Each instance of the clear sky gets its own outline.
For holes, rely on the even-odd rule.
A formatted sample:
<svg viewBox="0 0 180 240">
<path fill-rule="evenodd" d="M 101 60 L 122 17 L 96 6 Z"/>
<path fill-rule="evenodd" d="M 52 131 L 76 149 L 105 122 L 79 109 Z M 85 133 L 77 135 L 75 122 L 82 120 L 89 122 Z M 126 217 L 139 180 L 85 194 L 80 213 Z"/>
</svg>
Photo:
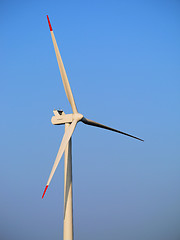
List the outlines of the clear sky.
<svg viewBox="0 0 180 240">
<path fill-rule="evenodd" d="M 120 240 L 180 240 L 180 234 L 180 105 L 180 4 L 179 0 L 123 1 L 20 1 L 1 0 L 0 5 L 1 36 L 0 41 L 0 77 L 1 81 L 0 94 L 0 107 L 1 111 L 0 124 L 0 180 L 1 184 L 0 197 L 0 240 L 37 240 L 62 239 L 63 233 L 63 172 L 64 164 L 62 159 L 54 176 L 44 199 L 41 197 L 58 150 L 64 131 L 64 126 L 53 126 L 50 122 L 54 108 L 61 108 L 67 113 L 71 112 L 62 84 L 46 17 L 48 13 L 56 37 L 74 96 L 79 111 L 88 118 L 129 133 L 145 139 L 144 143 L 119 134 L 91 127 L 79 123 L 73 135 L 73 162 L 74 234 L 76 240 Z"/>
</svg>

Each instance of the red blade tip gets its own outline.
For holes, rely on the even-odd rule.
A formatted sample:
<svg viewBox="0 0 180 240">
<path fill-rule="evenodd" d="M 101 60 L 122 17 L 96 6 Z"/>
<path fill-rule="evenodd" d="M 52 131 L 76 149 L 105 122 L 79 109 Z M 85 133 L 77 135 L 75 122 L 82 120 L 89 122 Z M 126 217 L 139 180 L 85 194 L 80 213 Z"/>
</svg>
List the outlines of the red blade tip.
<svg viewBox="0 0 180 240">
<path fill-rule="evenodd" d="M 53 31 L 52 28 L 48 15 L 47 16 L 48 23 L 49 25 L 50 31 Z"/>
<path fill-rule="evenodd" d="M 44 196 L 48 187 L 48 185 L 46 185 L 44 192 L 42 196 L 42 200 Z"/>
</svg>

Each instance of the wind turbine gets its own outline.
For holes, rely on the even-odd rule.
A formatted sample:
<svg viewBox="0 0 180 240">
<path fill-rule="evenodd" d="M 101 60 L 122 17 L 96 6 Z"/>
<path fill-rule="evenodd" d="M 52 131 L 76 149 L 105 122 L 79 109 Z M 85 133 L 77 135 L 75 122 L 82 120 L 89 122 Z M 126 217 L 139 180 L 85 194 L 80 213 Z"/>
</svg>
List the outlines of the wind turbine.
<svg viewBox="0 0 180 240">
<path fill-rule="evenodd" d="M 72 189 L 72 147 L 71 138 L 76 126 L 79 121 L 83 122 L 85 124 L 105 129 L 119 133 L 141 141 L 145 141 L 144 140 L 129 134 L 101 124 L 94 121 L 88 119 L 78 112 L 74 99 L 70 86 L 66 73 L 61 57 L 55 38 L 50 21 L 47 14 L 47 18 L 49 25 L 50 31 L 59 67 L 61 76 L 63 83 L 66 95 L 68 99 L 72 109 L 73 113 L 71 114 L 66 114 L 62 111 L 58 110 L 54 110 L 54 115 L 51 120 L 52 124 L 56 125 L 60 125 L 65 124 L 65 132 L 59 149 L 53 166 L 42 197 L 43 198 L 48 187 L 51 181 L 57 167 L 64 152 L 65 152 L 64 157 L 64 223 L 63 240 L 73 240 L 73 212 Z"/>
</svg>

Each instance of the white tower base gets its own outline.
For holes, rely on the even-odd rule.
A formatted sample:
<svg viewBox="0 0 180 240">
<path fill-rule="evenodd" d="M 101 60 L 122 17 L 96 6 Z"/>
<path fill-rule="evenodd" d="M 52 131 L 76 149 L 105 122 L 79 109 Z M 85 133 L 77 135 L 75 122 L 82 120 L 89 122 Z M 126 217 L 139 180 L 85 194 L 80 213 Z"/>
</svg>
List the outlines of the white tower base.
<svg viewBox="0 0 180 240">
<path fill-rule="evenodd" d="M 69 141 L 65 150 L 64 157 L 64 223 L 63 240 L 73 240 L 73 213 L 72 194 L 72 146 L 71 137 Z M 67 130 L 70 124 L 66 122 L 65 127 L 65 131 Z"/>
</svg>

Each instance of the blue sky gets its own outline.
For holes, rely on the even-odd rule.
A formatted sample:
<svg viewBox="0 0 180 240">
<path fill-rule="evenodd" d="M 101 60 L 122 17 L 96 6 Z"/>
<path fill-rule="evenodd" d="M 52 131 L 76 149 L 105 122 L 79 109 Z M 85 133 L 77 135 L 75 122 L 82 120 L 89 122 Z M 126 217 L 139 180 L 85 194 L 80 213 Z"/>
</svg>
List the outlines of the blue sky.
<svg viewBox="0 0 180 240">
<path fill-rule="evenodd" d="M 0 124 L 1 134 L 0 143 L 1 147 L 0 174 L 1 189 L 0 200 L 0 240 L 63 239 L 63 172 L 64 164 L 62 159 L 43 201 L 41 197 L 60 144 L 65 129 L 61 126 L 53 126 L 50 122 L 54 108 L 61 108 L 67 113 L 72 111 L 66 98 L 60 76 L 46 17 L 48 13 L 56 37 L 74 96 L 79 111 L 88 118 L 129 133 L 145 139 L 143 143 L 118 134 L 84 125 L 79 123 L 73 135 L 73 163 L 74 231 L 75 239 L 82 240 L 99 239 L 148 240 L 178 240 L 180 236 L 179 224 L 180 220 L 180 153 L 179 148 L 180 124 L 180 67 L 180 1 L 78 1 L 74 2 L 56 1 L 8 1 L 0 2 L 1 37 L 0 41 L 1 51 L 0 66 L 1 84 L 0 93 L 1 113 Z"/>
</svg>

